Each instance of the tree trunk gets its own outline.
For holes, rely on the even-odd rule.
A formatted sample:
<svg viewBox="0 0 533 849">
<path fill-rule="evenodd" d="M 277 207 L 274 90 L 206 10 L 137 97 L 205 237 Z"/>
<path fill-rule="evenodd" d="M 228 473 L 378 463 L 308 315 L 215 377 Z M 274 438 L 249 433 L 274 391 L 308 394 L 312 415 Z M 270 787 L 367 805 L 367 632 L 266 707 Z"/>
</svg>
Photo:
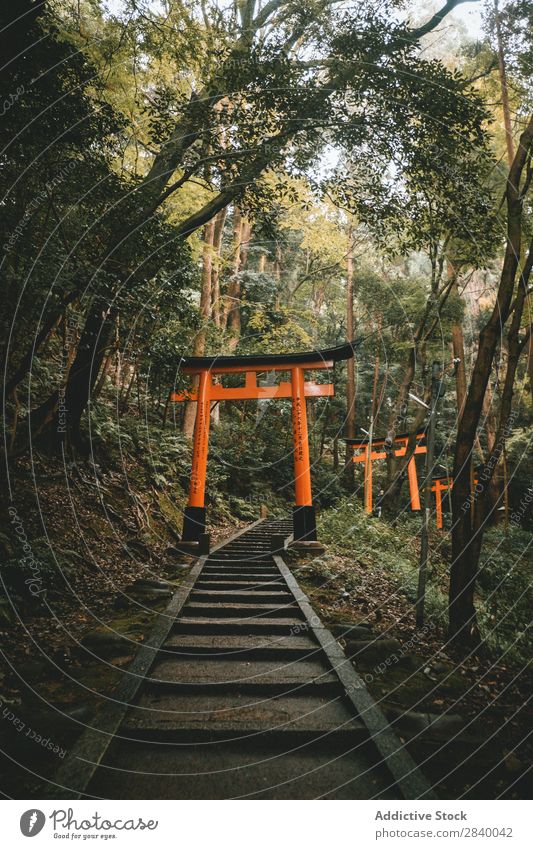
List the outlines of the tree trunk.
<svg viewBox="0 0 533 849">
<path fill-rule="evenodd" d="M 495 0 L 494 4 L 496 37 L 497 43 L 498 61 L 503 113 L 506 142 L 507 154 L 509 167 L 511 167 L 515 155 L 512 131 L 506 69 L 504 53 L 498 0 Z"/>
<path fill-rule="evenodd" d="M 466 397 L 467 386 L 463 327 L 461 322 L 452 324 L 452 344 L 453 356 L 456 361 L 455 376 L 457 411 L 457 420 L 461 417 Z M 458 299 L 460 297 L 458 287 L 456 271 L 452 263 L 448 258 L 447 263 L 447 274 L 449 279 L 454 279 L 453 290 Z"/>
<path fill-rule="evenodd" d="M 276 241 L 275 248 L 275 258 L 273 264 L 273 275 L 277 283 L 277 286 L 274 306 L 276 310 L 279 310 L 281 303 L 281 274 L 282 252 L 280 244 Z"/>
<path fill-rule="evenodd" d="M 413 346 L 409 351 L 405 365 L 403 376 L 398 393 L 397 399 L 389 420 L 387 434 L 388 438 L 392 443 L 403 419 L 402 412 L 402 407 L 407 404 L 408 395 L 415 375 L 417 360 L 417 349 Z M 394 456 L 391 454 L 388 461 L 387 487 L 382 502 L 385 510 L 389 505 L 389 501 L 393 503 L 399 493 L 398 485 L 401 486 L 401 479 L 395 486 L 395 480 L 397 476 L 397 466 Z"/>
<path fill-rule="evenodd" d="M 100 375 L 96 384 L 93 391 L 93 400 L 97 398 L 100 394 L 104 386 L 105 380 L 109 372 L 109 371 L 115 351 L 110 351 L 107 355 L 104 362 Z"/>
<path fill-rule="evenodd" d="M 226 302 L 226 325 L 228 329 L 233 334 L 229 344 L 230 349 L 234 350 L 237 346 L 240 335 L 240 286 L 239 273 L 241 269 L 241 250 L 246 229 L 246 225 L 239 208 L 235 205 L 234 210 L 233 230 L 234 234 L 233 239 L 233 260 L 232 275 L 228 286 Z"/>
<path fill-rule="evenodd" d="M 426 346 L 433 333 L 444 305 L 452 288 L 453 280 L 448 278 L 441 289 L 442 270 L 445 256 L 438 264 L 440 272 L 432 275 L 431 292 L 414 336 L 412 345 L 408 352 L 402 380 L 393 409 L 390 416 L 387 436 L 392 442 L 403 419 L 402 409 L 407 405 L 410 389 L 415 376 L 417 364 L 420 363 L 424 373 L 426 361 Z M 410 431 L 406 453 L 403 458 L 397 460 L 392 453 L 388 461 L 387 487 L 382 502 L 384 510 L 393 506 L 400 492 L 408 463 L 416 446 L 416 437 L 425 416 L 424 409 L 420 407 Z M 430 395 L 429 388 L 426 393 L 428 401 Z M 430 314 L 435 310 L 435 318 Z"/>
<path fill-rule="evenodd" d="M 226 209 L 222 209 L 217 215 L 215 219 L 213 242 L 212 292 L 212 310 L 213 320 L 216 327 L 221 327 L 221 303 L 220 286 L 221 256 L 223 233 L 226 216 Z"/>
<path fill-rule="evenodd" d="M 31 345 L 22 357 L 17 367 L 12 375 L 7 379 L 4 389 L 4 395 L 8 397 L 24 378 L 28 372 L 35 357 L 38 354 L 41 347 L 47 340 L 59 323 L 64 315 L 67 308 L 78 296 L 78 290 L 73 290 L 65 296 L 60 306 L 49 314 L 45 320 L 41 329 L 37 334 Z"/>
<path fill-rule="evenodd" d="M 426 414 L 426 408 L 419 406 L 411 426 L 406 447 L 406 454 L 401 458 L 396 458 L 391 451 L 388 460 L 388 472 L 387 487 L 382 500 L 383 509 L 389 512 L 397 510 L 397 504 L 406 475 L 407 467 L 414 454 L 417 442 L 417 435 L 422 428 Z M 431 387 L 427 386 L 422 400 L 429 406 L 431 394 Z M 423 364 L 423 373 L 425 370 L 426 351 L 425 346 L 421 349 L 420 358 Z M 388 435 L 393 439 L 394 434 L 391 430 Z"/>
<path fill-rule="evenodd" d="M 348 439 L 356 439 L 356 407 L 355 364 L 354 357 L 347 360 L 346 408 L 345 432 Z M 351 225 L 348 232 L 349 245 L 346 260 L 346 332 L 347 340 L 351 342 L 354 338 L 354 303 L 353 268 L 352 230 Z M 347 444 L 345 458 L 346 472 L 349 484 L 353 484 L 354 480 L 353 447 Z"/>
<path fill-rule="evenodd" d="M 250 222 L 245 219 L 243 220 L 241 250 L 240 265 L 240 271 L 244 271 L 246 269 L 248 262 L 248 255 L 252 234 L 252 228 Z"/>
<path fill-rule="evenodd" d="M 530 392 L 533 400 L 533 335 L 531 332 L 528 338 L 527 347 L 527 373 L 529 377 L 530 388 Z M 527 308 L 528 320 L 528 324 L 533 323 L 533 317 L 529 300 L 528 301 Z"/>
<path fill-rule="evenodd" d="M 338 437 L 336 434 L 333 441 L 333 468 L 336 473 L 339 467 L 339 456 Z"/>
<path fill-rule="evenodd" d="M 478 351 L 457 435 L 454 463 L 452 498 L 452 561 L 450 577 L 449 610 L 449 636 L 458 645 L 467 645 L 479 639 L 474 600 L 475 584 L 483 536 L 486 501 L 482 494 L 486 488 L 483 484 L 473 500 L 473 519 L 471 507 L 471 470 L 476 433 L 500 335 L 508 319 L 512 302 L 521 247 L 522 208 L 521 177 L 533 143 L 533 117 L 521 137 L 517 152 L 510 170 L 506 190 L 507 218 L 507 233 L 506 248 L 496 301 L 491 316 L 480 333 Z M 497 436 L 495 450 L 483 468 L 484 483 L 491 480 L 500 447 Z M 501 412 L 498 433 L 503 432 Z"/>
<path fill-rule="evenodd" d="M 201 325 L 195 337 L 193 347 L 193 356 L 203 356 L 205 352 L 206 335 L 207 331 L 206 324 L 210 316 L 211 310 L 213 253 L 215 226 L 215 218 L 205 225 L 204 232 L 202 277 L 201 281 L 200 304 L 200 313 Z M 197 403 L 189 400 L 185 405 L 183 424 L 183 434 L 192 439 L 196 417 Z M 195 377 L 192 382 L 193 388 L 197 387 L 199 378 Z"/>
<path fill-rule="evenodd" d="M 79 430 L 81 419 L 90 398 L 103 362 L 111 343 L 115 327 L 115 312 L 101 298 L 95 298 L 90 306 L 86 320 L 68 376 L 65 387 L 54 391 L 44 404 L 29 415 L 32 438 L 39 438 L 46 450 L 55 450 L 61 443 L 82 448 Z"/>
<path fill-rule="evenodd" d="M 486 511 L 490 519 L 491 523 L 496 523 L 499 518 L 497 508 L 501 500 L 503 479 L 506 477 L 506 471 L 503 467 L 505 460 L 503 454 L 500 458 L 499 464 L 487 485 L 486 500 L 487 498 Z M 494 398 L 491 386 L 489 380 L 483 401 L 482 412 L 486 437 L 487 449 L 487 454 L 490 456 L 494 450 L 497 436 L 497 417 L 494 408 Z"/>
<path fill-rule="evenodd" d="M 506 68 L 498 0 L 495 0 L 494 6 L 495 16 L 495 22 L 498 56 L 498 61 L 504 124 L 506 140 L 507 156 L 509 167 L 511 167 L 515 153 L 512 132 L 511 114 L 509 100 Z M 527 372 L 529 376 L 530 388 L 531 395 L 533 400 L 533 334 L 530 334 L 527 346 Z M 529 320 L 531 309 L 528 302 L 527 309 Z"/>
<path fill-rule="evenodd" d="M 375 424 L 379 409 L 378 386 L 379 382 L 380 362 L 381 327 L 381 320 L 379 317 L 377 325 L 378 329 L 378 344 L 376 350 L 374 368 L 371 413 L 373 421 Z"/>
</svg>

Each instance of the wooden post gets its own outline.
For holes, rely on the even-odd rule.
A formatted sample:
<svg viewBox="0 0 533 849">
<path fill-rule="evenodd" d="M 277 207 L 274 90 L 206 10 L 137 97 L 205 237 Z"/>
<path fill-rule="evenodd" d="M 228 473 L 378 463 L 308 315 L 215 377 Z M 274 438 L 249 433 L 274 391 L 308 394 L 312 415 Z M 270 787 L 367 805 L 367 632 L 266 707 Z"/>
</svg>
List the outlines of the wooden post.
<svg viewBox="0 0 533 849">
<path fill-rule="evenodd" d="M 371 414 L 369 429 L 368 442 L 365 451 L 364 485 L 365 512 L 372 515 L 373 505 L 372 480 L 373 480 L 372 471 L 372 450 L 373 428 L 373 417 Z"/>
<path fill-rule="evenodd" d="M 437 529 L 442 529 L 443 525 L 442 500 L 441 482 L 438 478 L 435 482 L 435 490 L 436 512 L 436 525 Z"/>
<path fill-rule="evenodd" d="M 346 333 L 349 340 L 354 339 L 354 300 L 353 269 L 352 226 L 350 222 L 348 233 L 348 249 L 346 257 Z M 356 435 L 356 417 L 355 368 L 354 357 L 347 362 L 346 404 L 345 432 L 348 439 L 354 439 Z M 354 481 L 353 448 L 348 441 L 346 445 L 345 465 L 350 486 L 353 487 Z"/>
<path fill-rule="evenodd" d="M 294 539 L 316 541 L 316 523 L 312 497 L 306 404 L 305 395 L 305 378 L 304 367 L 295 367 L 291 369 L 292 387 L 292 409 L 295 493 L 295 506 L 293 515 Z"/>
<path fill-rule="evenodd" d="M 413 511 L 420 511 L 421 506 L 415 458 L 413 454 L 407 466 L 410 496 L 410 506 Z"/>
<path fill-rule="evenodd" d="M 188 503 L 184 513 L 184 522 L 182 540 L 187 541 L 198 541 L 205 530 L 206 515 L 205 502 L 205 494 L 210 416 L 210 405 L 211 401 L 210 392 L 212 384 L 211 374 L 208 370 L 200 371 L 199 378 L 196 415 L 194 431 L 192 465 Z"/>
<path fill-rule="evenodd" d="M 416 625 L 419 629 L 424 625 L 425 609 L 425 600 L 427 569 L 429 558 L 429 521 L 431 502 L 431 485 L 433 477 L 436 422 L 437 407 L 441 388 L 441 364 L 437 361 L 433 361 L 432 368 L 431 397 L 428 432 L 428 441 L 426 457 L 424 487 L 424 506 L 422 512 L 421 543 L 416 608 Z"/>
<path fill-rule="evenodd" d="M 373 506 L 372 501 L 372 461 L 370 455 L 370 448 L 368 444 L 365 448 L 364 477 L 364 498 L 365 512 L 371 515 Z"/>
</svg>

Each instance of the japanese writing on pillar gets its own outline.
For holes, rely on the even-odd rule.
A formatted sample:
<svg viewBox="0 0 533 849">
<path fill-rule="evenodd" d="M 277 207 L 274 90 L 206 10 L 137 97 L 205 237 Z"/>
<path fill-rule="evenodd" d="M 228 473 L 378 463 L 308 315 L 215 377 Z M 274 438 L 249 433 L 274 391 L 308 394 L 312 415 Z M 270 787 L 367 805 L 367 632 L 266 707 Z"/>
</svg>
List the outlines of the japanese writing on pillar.
<svg viewBox="0 0 533 849">
<path fill-rule="evenodd" d="M 204 475 L 201 470 L 205 469 L 207 450 L 207 440 L 205 435 L 206 427 L 206 417 L 209 413 L 210 402 L 206 403 L 198 403 L 197 417 L 195 431 L 195 449 L 193 452 L 193 461 L 191 479 L 191 490 L 192 494 L 196 494 L 203 485 L 203 481 Z"/>
<path fill-rule="evenodd" d="M 304 446 L 302 420 L 302 403 L 305 403 L 305 400 L 298 396 L 293 399 L 293 425 L 294 447 L 296 460 L 303 461 L 304 457 Z"/>
</svg>

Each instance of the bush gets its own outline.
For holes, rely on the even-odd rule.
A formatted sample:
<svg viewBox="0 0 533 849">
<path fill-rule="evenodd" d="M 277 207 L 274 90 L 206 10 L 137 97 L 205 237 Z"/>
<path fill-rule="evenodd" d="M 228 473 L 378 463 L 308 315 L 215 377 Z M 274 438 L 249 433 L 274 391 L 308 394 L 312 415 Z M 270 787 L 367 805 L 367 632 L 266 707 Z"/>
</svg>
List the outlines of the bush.
<svg viewBox="0 0 533 849">
<path fill-rule="evenodd" d="M 397 579 L 399 590 L 414 604 L 417 592 L 419 556 L 419 520 L 415 517 L 408 516 L 399 520 L 393 525 L 383 518 L 379 519 L 366 514 L 360 504 L 352 496 L 339 499 L 334 507 L 324 512 L 319 518 L 319 538 L 334 550 L 343 555 L 351 554 L 364 569 L 385 572 Z M 433 621 L 443 621 L 446 615 L 447 599 L 441 588 L 441 579 L 445 567 L 436 544 L 429 564 L 426 594 L 426 612 Z"/>
<path fill-rule="evenodd" d="M 478 577 L 478 617 L 481 633 L 488 646 L 495 655 L 502 656 L 502 662 L 526 664 L 530 661 L 533 649 L 533 635 L 531 627 L 531 610 L 533 602 L 531 587 L 531 557 L 530 553 L 531 537 L 529 532 L 511 527 L 506 536 L 501 526 L 487 530 Z"/>
</svg>

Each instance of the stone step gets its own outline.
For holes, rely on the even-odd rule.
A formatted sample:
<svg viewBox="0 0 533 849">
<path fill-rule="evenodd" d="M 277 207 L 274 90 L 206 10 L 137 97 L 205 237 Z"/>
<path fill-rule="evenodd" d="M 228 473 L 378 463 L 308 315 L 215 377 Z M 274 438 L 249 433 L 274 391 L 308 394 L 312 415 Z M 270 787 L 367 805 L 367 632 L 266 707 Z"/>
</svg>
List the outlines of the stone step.
<svg viewBox="0 0 533 849">
<path fill-rule="evenodd" d="M 233 570 L 237 572 L 245 570 L 260 572 L 264 572 L 273 571 L 279 573 L 278 567 L 272 562 L 265 562 L 249 561 L 244 559 L 240 561 L 231 560 L 225 561 L 221 560 L 213 561 L 207 561 L 202 571 L 209 569 L 218 571 L 222 569 L 226 571 Z"/>
<path fill-rule="evenodd" d="M 182 614 L 187 617 L 226 618 L 231 618 L 243 621 L 252 618 L 257 618 L 262 616 L 280 618 L 292 618 L 300 610 L 295 603 L 274 606 L 270 604 L 246 604 L 242 603 L 228 604 L 187 602 Z"/>
<path fill-rule="evenodd" d="M 261 576 L 245 575 L 244 577 L 240 576 L 232 576 L 220 575 L 217 573 L 216 577 L 217 583 L 224 584 L 230 584 L 232 589 L 234 585 L 244 583 L 251 584 L 255 587 L 263 587 L 270 588 L 273 584 L 275 587 L 278 582 L 273 579 L 277 576 L 267 576 L 266 580 Z M 205 576 L 205 580 L 209 580 L 211 583 L 211 576 Z M 286 588 L 286 584 L 282 583 L 282 588 Z"/>
<path fill-rule="evenodd" d="M 242 619 L 220 618 L 197 618 L 193 616 L 180 616 L 173 629 L 174 633 L 203 634 L 248 634 L 297 635 L 306 633 L 308 629 L 303 617 L 286 618 L 268 617 Z"/>
<path fill-rule="evenodd" d="M 240 558 L 243 553 L 248 556 L 261 556 L 266 558 L 271 557 L 270 546 L 270 540 L 262 545 L 251 545 L 246 542 L 241 545 L 228 545 L 216 550 L 212 552 L 211 557 L 227 557 L 233 552 Z"/>
<path fill-rule="evenodd" d="M 230 559 L 226 560 L 217 558 L 215 561 L 207 560 L 203 568 L 220 569 L 234 569 L 238 570 L 247 569 L 258 571 L 275 570 L 279 572 L 277 565 L 273 561 L 269 560 L 259 561 L 246 558 L 240 559 Z"/>
<path fill-rule="evenodd" d="M 199 602 L 226 604 L 246 603 L 275 604 L 279 603 L 283 604 L 288 601 L 293 603 L 293 596 L 288 589 L 276 592 L 260 590 L 256 590 L 252 592 L 249 590 L 223 590 L 203 589 L 195 587 L 192 592 L 189 598 L 192 603 Z"/>
<path fill-rule="evenodd" d="M 224 547 L 224 550 L 228 549 L 243 548 L 256 548 L 268 546 L 272 534 L 264 534 L 253 538 L 246 535 L 231 541 Z"/>
<path fill-rule="evenodd" d="M 313 689 L 317 687 L 332 686 L 340 690 L 339 680 L 326 664 L 318 660 L 290 660 L 284 663 L 278 660 L 232 660 L 216 658 L 204 658 L 171 657 L 167 655 L 157 660 L 146 681 L 147 688 L 169 685 L 171 689 L 215 689 L 249 691 L 259 687 L 265 688 L 273 687 L 275 692 L 289 692 L 302 686 Z"/>
<path fill-rule="evenodd" d="M 283 580 L 261 581 L 244 581 L 237 577 L 233 580 L 229 580 L 225 577 L 210 578 L 207 580 L 198 580 L 195 585 L 194 590 L 213 590 L 258 590 L 271 589 L 275 591 L 278 589 L 286 589 L 287 585 Z"/>
<path fill-rule="evenodd" d="M 244 735 L 246 746 L 253 742 L 253 735 L 284 733 L 303 740 L 350 734 L 354 745 L 368 738 L 368 730 L 339 697 L 330 699 L 318 696 L 280 696 L 258 700 L 251 695 L 238 692 L 197 694 L 182 693 L 171 695 L 165 692 L 146 692 L 141 695 L 137 705 L 131 707 L 121 729 L 121 736 L 131 736 L 140 740 L 166 740 L 192 742 L 216 739 L 234 739 Z"/>
<path fill-rule="evenodd" d="M 308 636 L 260 634 L 256 635 L 234 635 L 188 634 L 172 633 L 162 647 L 162 651 L 174 652 L 181 655 L 206 655 L 223 656 L 229 659 L 255 658 L 276 659 L 316 659 L 321 657 L 322 648 Z"/>
<path fill-rule="evenodd" d="M 237 568 L 226 569 L 220 565 L 215 568 L 204 568 L 200 574 L 199 579 L 204 580 L 209 579 L 213 576 L 225 578 L 233 581 L 238 579 L 255 581 L 257 580 L 282 580 L 280 572 L 274 568 L 264 569 L 260 569 L 256 567 L 245 566 Z"/>
<path fill-rule="evenodd" d="M 209 561 L 206 563 L 206 567 L 232 569 L 246 569 L 258 571 L 277 569 L 276 564 L 271 560 L 262 560 L 245 557 L 241 559 L 229 558 L 226 560 L 217 558 L 217 561 Z"/>
<path fill-rule="evenodd" d="M 113 799 L 235 799 L 239 798 L 292 800 L 326 798 L 347 800 L 377 798 L 398 799 L 398 793 L 387 770 L 375 761 L 375 754 L 362 745 L 355 748 L 343 737 L 335 748 L 330 737 L 295 748 L 292 744 L 288 746 L 284 734 L 280 733 L 263 739 L 254 738 L 254 745 L 247 745 L 241 741 L 234 743 L 220 743 L 152 745 L 118 740 L 86 790 L 89 796 Z"/>
<path fill-rule="evenodd" d="M 238 543 L 240 540 L 245 541 L 249 541 L 254 544 L 268 544 L 271 536 L 271 534 L 264 534 L 258 534 L 244 535 L 238 540 L 233 541 L 232 545 Z"/>
<path fill-rule="evenodd" d="M 226 568 L 222 565 L 215 567 L 204 567 L 201 573 L 201 578 L 215 576 L 226 577 L 231 576 L 232 579 L 243 578 L 278 579 L 278 581 L 281 577 L 279 570 L 273 568 L 265 569 L 260 569 L 256 567 Z"/>
</svg>

